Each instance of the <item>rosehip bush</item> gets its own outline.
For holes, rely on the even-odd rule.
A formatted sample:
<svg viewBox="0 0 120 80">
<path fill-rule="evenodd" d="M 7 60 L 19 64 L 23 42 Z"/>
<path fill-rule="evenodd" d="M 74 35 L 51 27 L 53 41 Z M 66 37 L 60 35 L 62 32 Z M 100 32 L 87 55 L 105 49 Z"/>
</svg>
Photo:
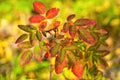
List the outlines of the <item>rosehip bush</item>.
<svg viewBox="0 0 120 80">
<path fill-rule="evenodd" d="M 61 23 L 60 21 L 52 20 L 51 19 L 55 18 L 58 14 L 59 13 L 59 9 L 57 8 L 51 8 L 48 10 L 46 10 L 46 8 L 44 4 L 40 2 L 36 1 L 33 4 L 34 10 L 35 10 L 37 14 L 35 14 L 29 18 L 29 20 L 31 24 L 23 25 L 18 25 L 18 27 L 22 30 L 26 32 L 20 36 L 15 42 L 20 49 L 21 47 L 23 51 L 20 58 L 20 65 L 23 66 L 29 63 L 31 60 L 32 59 L 36 60 L 38 62 L 43 62 L 41 61 L 45 58 L 50 60 L 50 59 L 54 57 L 56 58 L 55 61 L 54 69 L 57 75 L 58 74 L 62 73 L 62 72 L 65 67 L 66 67 L 73 72 L 74 75 L 80 79 L 92 79 L 92 78 L 96 79 L 101 75 L 102 77 L 103 73 L 100 69 L 101 68 L 106 68 L 108 65 L 105 59 L 104 58 L 109 52 L 106 50 L 100 49 L 101 44 L 102 45 L 106 46 L 108 45 L 104 42 L 107 38 L 107 34 L 108 34 L 106 30 L 102 29 L 99 28 L 96 21 L 91 19 L 83 18 L 75 19 L 75 14 L 72 14 L 67 17 L 65 23 Z M 61 30 L 57 29 L 61 26 L 62 26 L 62 29 Z"/>
</svg>

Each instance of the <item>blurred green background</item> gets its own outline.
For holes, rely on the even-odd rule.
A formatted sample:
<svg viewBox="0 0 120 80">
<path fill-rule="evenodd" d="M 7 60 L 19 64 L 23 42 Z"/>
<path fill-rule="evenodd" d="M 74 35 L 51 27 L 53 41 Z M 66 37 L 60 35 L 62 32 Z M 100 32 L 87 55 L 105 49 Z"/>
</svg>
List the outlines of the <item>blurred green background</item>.
<svg viewBox="0 0 120 80">
<path fill-rule="evenodd" d="M 14 42 L 23 31 L 19 30 L 17 26 L 19 24 L 29 24 L 28 18 L 31 16 L 33 12 L 33 8 L 32 3 L 35 1 L 39 1 L 43 2 L 46 6 L 47 10 L 48 9 L 51 7 L 55 7 L 60 8 L 60 12 L 57 18 L 62 22 L 65 22 L 68 15 L 73 13 L 77 15 L 75 16 L 78 18 L 88 18 L 95 19 L 98 23 L 99 27 L 104 28 L 109 31 L 109 36 L 106 42 L 109 46 L 108 51 L 109 49 L 110 53 L 109 55 L 105 57 L 108 62 L 109 66 L 110 67 L 104 70 L 104 75 L 108 80 L 112 79 L 113 80 L 120 80 L 120 0 L 0 0 L 0 80 L 29 80 L 27 79 L 34 80 L 48 80 L 49 78 L 49 62 L 46 60 L 43 61 L 43 63 L 38 63 L 34 61 L 31 62 L 27 65 L 23 67 L 20 67 L 19 62 L 19 54 L 22 52 L 21 49 L 17 48 L 17 47 Z M 66 69 L 64 69 L 64 71 L 62 74 L 58 75 L 55 74 L 55 72 L 53 72 L 53 80 L 66 80 L 66 78 L 70 79 L 71 77 L 71 80 L 75 77 L 71 72 Z"/>
</svg>

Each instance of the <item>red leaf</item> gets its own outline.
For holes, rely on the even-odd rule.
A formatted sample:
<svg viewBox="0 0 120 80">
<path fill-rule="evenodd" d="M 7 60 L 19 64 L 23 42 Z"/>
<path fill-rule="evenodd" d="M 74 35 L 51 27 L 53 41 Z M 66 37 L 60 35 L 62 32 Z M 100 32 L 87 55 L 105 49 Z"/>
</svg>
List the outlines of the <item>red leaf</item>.
<svg viewBox="0 0 120 80">
<path fill-rule="evenodd" d="M 69 33 L 72 37 L 73 39 L 75 37 L 76 33 L 76 27 L 74 26 L 70 26 L 69 29 Z"/>
<path fill-rule="evenodd" d="M 99 32 L 104 35 L 108 33 L 105 29 L 100 29 Z"/>
<path fill-rule="evenodd" d="M 39 27 L 39 29 L 40 31 L 44 29 L 45 29 L 46 25 L 47 27 L 47 22 L 45 21 L 46 22 L 42 22 Z"/>
<path fill-rule="evenodd" d="M 43 16 L 39 15 L 35 15 L 31 17 L 30 16 L 29 21 L 32 23 L 39 23 L 45 19 Z"/>
<path fill-rule="evenodd" d="M 78 29 L 79 38 L 80 38 L 84 41 L 90 44 L 94 45 L 94 40 L 93 36 L 89 33 L 91 32 L 89 32 L 83 28 L 81 26 L 79 30 Z"/>
<path fill-rule="evenodd" d="M 72 67 L 72 71 L 74 74 L 75 75 L 80 78 L 82 77 L 84 71 L 84 67 L 82 63 L 80 62 L 75 62 Z"/>
<path fill-rule="evenodd" d="M 67 17 L 67 21 L 71 21 L 74 17 L 75 19 L 75 14 L 72 14 Z"/>
<path fill-rule="evenodd" d="M 36 1 L 33 3 L 34 10 L 39 13 L 42 14 L 44 14 L 46 10 L 45 5 L 43 3 Z"/>
<path fill-rule="evenodd" d="M 74 23 L 75 26 L 87 26 L 92 25 L 96 25 L 96 21 L 94 20 L 87 19 L 83 18 L 84 19 L 77 19 Z"/>
<path fill-rule="evenodd" d="M 68 23 L 64 23 L 63 27 L 62 32 L 66 33 L 69 29 L 69 24 Z"/>
<path fill-rule="evenodd" d="M 44 57 L 47 58 L 51 58 L 51 55 L 49 51 L 46 52 Z"/>
<path fill-rule="evenodd" d="M 58 14 L 59 10 L 58 8 L 52 8 L 48 10 L 46 14 L 46 17 L 49 19 L 53 18 Z"/>
</svg>

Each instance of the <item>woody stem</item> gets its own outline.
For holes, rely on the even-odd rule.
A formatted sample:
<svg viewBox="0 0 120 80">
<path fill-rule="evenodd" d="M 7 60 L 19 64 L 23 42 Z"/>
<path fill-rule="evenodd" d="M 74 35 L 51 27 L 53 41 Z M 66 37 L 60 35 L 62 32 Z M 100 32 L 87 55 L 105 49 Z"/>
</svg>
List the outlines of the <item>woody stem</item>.
<svg viewBox="0 0 120 80">
<path fill-rule="evenodd" d="M 52 80 L 52 67 L 51 58 L 49 59 L 50 63 L 50 73 L 49 80 Z"/>
</svg>

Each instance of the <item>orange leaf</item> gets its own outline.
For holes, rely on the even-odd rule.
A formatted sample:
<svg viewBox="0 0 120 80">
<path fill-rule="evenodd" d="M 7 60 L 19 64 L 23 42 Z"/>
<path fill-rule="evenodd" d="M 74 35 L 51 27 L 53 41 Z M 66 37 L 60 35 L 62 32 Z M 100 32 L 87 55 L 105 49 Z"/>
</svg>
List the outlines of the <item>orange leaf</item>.
<svg viewBox="0 0 120 80">
<path fill-rule="evenodd" d="M 38 23 L 44 20 L 45 18 L 43 16 L 39 15 L 35 15 L 31 17 L 30 16 L 29 21 L 32 23 Z"/>
<path fill-rule="evenodd" d="M 46 20 L 45 22 L 42 22 L 39 27 L 39 30 L 43 30 L 47 25 L 47 24 Z"/>
<path fill-rule="evenodd" d="M 58 8 L 52 8 L 48 10 L 46 14 L 46 17 L 49 19 L 53 18 L 58 14 L 59 10 Z"/>
<path fill-rule="evenodd" d="M 60 21 L 55 21 L 53 25 L 56 27 L 60 26 Z"/>
<path fill-rule="evenodd" d="M 36 1 L 33 3 L 34 10 L 39 13 L 42 14 L 44 14 L 46 10 L 45 5 L 43 3 Z"/>
<path fill-rule="evenodd" d="M 55 62 L 55 70 L 56 74 L 60 74 L 63 70 L 67 63 L 67 59 L 66 57 L 62 63 L 60 62 L 60 58 L 61 57 L 57 56 Z"/>
<path fill-rule="evenodd" d="M 75 62 L 72 67 L 72 71 L 74 74 L 75 75 L 80 78 L 82 77 L 84 71 L 84 67 L 82 63 L 80 62 Z"/>
<path fill-rule="evenodd" d="M 34 59 L 38 61 L 38 62 L 42 62 L 42 54 L 34 54 Z"/>
</svg>

